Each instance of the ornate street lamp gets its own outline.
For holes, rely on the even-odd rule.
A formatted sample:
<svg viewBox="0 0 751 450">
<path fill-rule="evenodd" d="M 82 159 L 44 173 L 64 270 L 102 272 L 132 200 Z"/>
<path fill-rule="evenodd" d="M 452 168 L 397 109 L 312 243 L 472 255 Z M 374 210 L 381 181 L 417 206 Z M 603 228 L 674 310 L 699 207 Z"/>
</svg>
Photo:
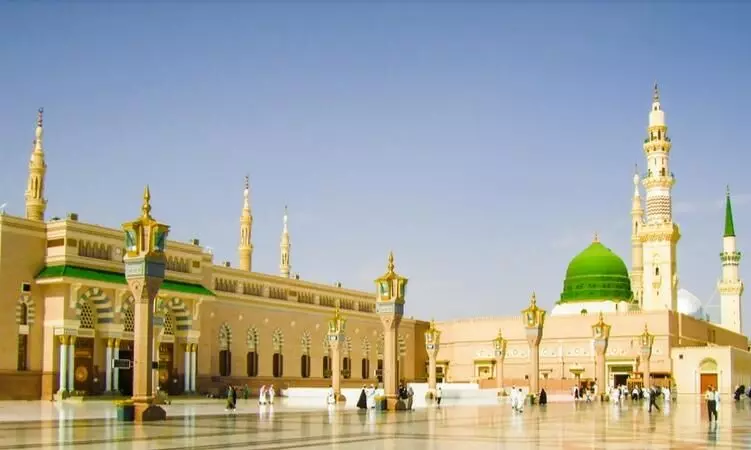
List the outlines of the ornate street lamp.
<svg viewBox="0 0 751 450">
<path fill-rule="evenodd" d="M 493 339 L 493 343 L 496 361 L 496 380 L 499 396 L 503 395 L 504 374 L 503 365 L 505 357 L 507 341 L 503 336 L 500 328 L 497 337 Z"/>
</svg>

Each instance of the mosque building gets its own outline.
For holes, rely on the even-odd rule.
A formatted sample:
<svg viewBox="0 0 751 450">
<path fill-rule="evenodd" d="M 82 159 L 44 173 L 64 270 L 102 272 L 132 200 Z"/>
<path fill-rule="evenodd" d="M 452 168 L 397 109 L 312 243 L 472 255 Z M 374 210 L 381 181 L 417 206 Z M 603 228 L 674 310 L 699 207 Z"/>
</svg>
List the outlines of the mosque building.
<svg viewBox="0 0 751 450">
<path fill-rule="evenodd" d="M 681 235 L 672 213 L 672 190 L 675 180 L 669 166 L 671 143 L 658 91 L 655 85 L 646 138 L 643 145 L 647 166 L 645 177 L 635 175 L 631 212 L 631 273 L 622 259 L 595 237 L 592 243 L 572 259 L 566 271 L 561 294 L 541 328 L 542 337 L 539 344 L 539 384 L 553 390 L 566 389 L 583 380 L 595 381 L 598 373 L 596 347 L 598 324 L 607 324 L 610 332 L 600 373 L 605 376 L 607 385 L 642 383 L 645 370 L 653 383 L 675 386 L 679 393 L 702 392 L 711 384 L 726 394 L 737 384 L 751 385 L 751 359 L 747 337 L 742 334 L 741 313 L 742 282 L 739 276 L 740 253 L 737 249 L 730 194 L 726 196 L 725 225 L 722 241 L 720 293 L 721 315 L 719 323 L 709 322 L 699 299 L 679 286 L 677 248 Z M 441 331 L 441 347 L 436 361 L 440 378 L 446 381 L 474 381 L 486 386 L 529 385 L 531 346 L 522 316 L 497 318 L 478 318 L 447 321 L 436 325 Z M 502 336 L 503 349 L 498 349 L 498 335 Z M 646 200 L 642 198 L 640 184 L 644 187 Z"/>
<path fill-rule="evenodd" d="M 523 316 L 464 319 L 433 324 L 405 317 L 398 328 L 397 374 L 399 378 L 418 382 L 428 378 L 429 352 L 440 382 L 477 382 L 481 388 L 532 385 L 534 379 L 549 390 L 566 390 L 576 383 L 591 381 L 606 385 L 650 382 L 675 386 L 680 393 L 696 393 L 713 384 L 728 393 L 735 384 L 751 385 L 751 356 L 741 322 L 742 283 L 738 269 L 741 257 L 736 247 L 730 193 L 727 197 L 720 280 L 721 316 L 718 324 L 708 321 L 697 298 L 679 287 L 676 250 L 681 234 L 672 214 L 673 175 L 669 169 L 671 143 L 656 86 L 644 148 L 648 168 L 644 177 L 635 176 L 631 213 L 632 262 L 630 274 L 625 262 L 596 238 L 568 266 L 560 297 L 546 318 L 534 298 Z M 155 371 L 160 390 L 175 394 L 215 392 L 228 384 L 322 387 L 329 386 L 333 367 L 326 325 L 337 309 L 348 319 L 341 354 L 343 386 L 380 382 L 384 356 L 384 328 L 376 311 L 376 294 L 302 280 L 291 271 L 292 242 L 286 206 L 282 225 L 279 274 L 253 272 L 252 212 L 249 181 L 246 177 L 239 228 L 238 267 L 215 263 L 213 254 L 195 239 L 190 242 L 167 241 L 166 274 L 155 305 Z M 0 284 L 5 289 L 0 305 L 16 313 L 0 315 L 0 399 L 55 399 L 63 393 L 86 395 L 131 393 L 133 373 L 128 364 L 115 368 L 120 362 L 133 360 L 134 302 L 124 275 L 124 231 L 81 221 L 76 213 L 47 219 L 43 114 L 39 110 L 25 196 L 25 217 L 18 217 L 0 212 Z M 540 338 L 535 345 L 529 333 L 530 310 L 538 313 Z M 440 329 L 440 342 L 428 339 L 427 332 Z M 149 192 L 145 193 L 144 207 L 149 207 Z"/>
</svg>

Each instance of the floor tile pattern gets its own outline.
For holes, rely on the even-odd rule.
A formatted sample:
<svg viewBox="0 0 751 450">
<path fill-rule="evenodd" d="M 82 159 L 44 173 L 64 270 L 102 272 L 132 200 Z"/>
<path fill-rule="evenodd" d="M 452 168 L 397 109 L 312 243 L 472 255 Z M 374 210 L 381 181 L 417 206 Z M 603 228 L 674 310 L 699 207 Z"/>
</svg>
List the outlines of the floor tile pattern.
<svg viewBox="0 0 751 450">
<path fill-rule="evenodd" d="M 710 448 L 751 448 L 751 405 L 747 401 L 736 404 L 731 401 L 721 403 L 719 423 L 709 424 L 704 406 L 697 399 L 687 398 L 649 414 L 642 404 L 626 403 L 620 407 L 610 404 L 561 403 L 526 408 L 523 413 L 515 413 L 505 404 L 495 406 L 459 404 L 422 408 L 410 412 L 388 413 L 365 412 L 349 409 L 329 409 L 317 405 L 302 407 L 281 403 L 271 407 L 259 407 L 253 401 L 240 402 L 238 413 L 227 414 L 219 401 L 171 405 L 167 407 L 169 419 L 164 422 L 141 425 L 116 422 L 112 403 L 98 402 L 59 405 L 37 402 L 0 403 L 0 450 L 68 448 L 79 450 L 147 449 L 162 450 L 224 450 L 241 449 L 264 450 L 303 449 L 369 450 L 404 449 L 416 450 L 473 449 L 559 449 L 572 450 L 669 449 L 688 450 Z"/>
</svg>

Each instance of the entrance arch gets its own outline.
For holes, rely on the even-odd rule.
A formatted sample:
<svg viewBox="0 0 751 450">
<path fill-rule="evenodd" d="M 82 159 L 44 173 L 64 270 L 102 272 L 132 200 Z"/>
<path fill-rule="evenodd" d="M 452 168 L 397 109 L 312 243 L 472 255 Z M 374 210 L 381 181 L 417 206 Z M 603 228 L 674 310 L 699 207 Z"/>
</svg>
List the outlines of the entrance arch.
<svg viewBox="0 0 751 450">
<path fill-rule="evenodd" d="M 718 382 L 718 365 L 715 359 L 709 358 L 704 358 L 699 364 L 698 371 L 700 392 L 705 392 L 709 386 L 713 386 L 714 388 L 719 389 Z"/>
</svg>

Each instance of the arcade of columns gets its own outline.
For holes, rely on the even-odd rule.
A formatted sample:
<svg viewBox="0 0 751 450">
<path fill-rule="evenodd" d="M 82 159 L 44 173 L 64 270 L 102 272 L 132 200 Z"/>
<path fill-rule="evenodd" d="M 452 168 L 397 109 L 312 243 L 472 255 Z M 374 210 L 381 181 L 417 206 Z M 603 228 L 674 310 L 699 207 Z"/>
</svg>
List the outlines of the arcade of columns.
<svg viewBox="0 0 751 450">
<path fill-rule="evenodd" d="M 527 338 L 530 350 L 529 372 L 538 376 L 530 376 L 529 392 L 538 395 L 539 391 L 539 346 L 542 336 L 546 312 L 536 305 L 536 297 L 533 292 L 529 307 L 522 311 Z M 598 320 L 592 327 L 593 341 L 596 353 L 595 364 L 595 381 L 601 400 L 606 395 L 607 381 L 605 356 L 610 335 L 611 325 L 606 324 L 602 313 L 600 312 Z M 428 393 L 426 397 L 433 398 L 436 390 L 436 359 L 439 349 L 441 332 L 435 327 L 435 323 L 431 321 L 431 326 L 425 334 L 426 350 L 429 358 L 428 373 Z M 650 334 L 645 323 L 644 331 L 640 336 L 640 362 L 643 375 L 643 386 L 650 386 L 650 361 L 654 339 L 654 335 Z M 492 341 L 495 352 L 496 364 L 496 377 L 497 387 L 500 396 L 504 388 L 504 362 L 506 351 L 507 342 L 500 329 L 496 338 Z M 584 369 L 580 367 L 571 367 L 571 371 L 579 384 L 580 376 Z"/>
</svg>

